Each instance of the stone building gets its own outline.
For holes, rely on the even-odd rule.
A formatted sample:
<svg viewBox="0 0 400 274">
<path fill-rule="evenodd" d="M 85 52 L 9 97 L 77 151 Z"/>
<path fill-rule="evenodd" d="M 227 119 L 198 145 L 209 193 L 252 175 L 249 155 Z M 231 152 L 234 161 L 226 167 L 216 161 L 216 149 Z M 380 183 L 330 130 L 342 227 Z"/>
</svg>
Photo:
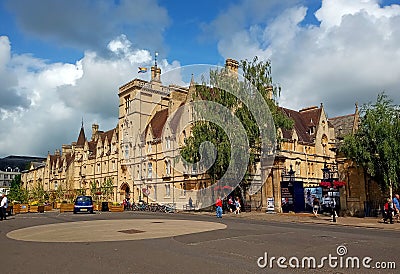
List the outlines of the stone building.
<svg viewBox="0 0 400 274">
<path fill-rule="evenodd" d="M 139 79 L 135 79 L 119 88 L 119 119 L 118 126 L 121 133 L 121 148 L 119 154 L 122 171 L 119 178 L 123 185 L 131 189 L 134 202 L 144 198 L 147 202 L 170 203 L 180 208 L 183 204 L 187 204 L 192 189 L 196 188 L 196 184 L 200 184 L 196 177 L 190 176 L 191 168 L 177 169 L 175 160 L 179 153 L 179 146 L 183 143 L 183 139 L 190 134 L 190 128 L 180 128 L 180 122 L 185 124 L 190 121 L 181 122 L 181 119 L 185 104 L 190 99 L 190 95 L 193 90 L 193 81 L 191 87 L 184 87 L 173 85 L 166 86 L 161 83 L 161 69 L 156 65 L 151 68 L 151 81 L 147 82 Z M 185 113 L 185 117 L 190 119 L 191 114 Z M 178 133 L 178 129 L 183 130 Z"/>
<path fill-rule="evenodd" d="M 38 186 L 49 192 L 55 192 L 63 190 L 64 199 L 69 199 L 80 193 L 89 195 L 95 188 L 100 189 L 106 180 L 110 180 L 113 182 L 112 195 L 113 200 L 117 199 L 119 191 L 117 182 L 119 165 L 118 156 L 118 133 L 115 128 L 106 132 L 99 131 L 99 126 L 95 124 L 92 125 L 92 135 L 90 140 L 86 139 L 84 129 L 82 124 L 77 141 L 69 145 L 63 145 L 61 151 L 56 150 L 54 154 L 48 154 L 45 162 L 32 162 L 29 170 L 23 172 L 21 178 L 24 187 L 31 189 Z"/>
<path fill-rule="evenodd" d="M 171 203 L 181 208 L 191 199 L 196 207 L 203 206 L 197 194 L 211 185 L 210 179 L 205 175 L 198 175 L 198 166 L 194 164 L 184 164 L 178 160 L 179 150 L 184 143 L 185 138 L 191 134 L 190 124 L 193 117 L 193 109 L 186 106 L 193 100 L 196 87 L 193 79 L 188 87 L 173 85 L 163 85 L 161 81 L 161 70 L 156 63 L 151 69 L 151 81 L 135 79 L 118 88 L 119 106 L 118 127 L 105 132 L 99 130 L 99 125 L 92 125 L 92 137 L 88 141 L 82 126 L 76 142 L 62 146 L 62 150 L 48 155 L 45 163 L 32 163 L 30 170 L 23 173 L 22 180 L 29 189 L 40 183 L 45 190 L 56 192 L 60 187 L 67 193 L 83 193 L 93 195 L 93 188 L 101 189 L 105 181 L 113 182 L 111 200 L 119 202 L 128 197 L 135 202 L 142 199 L 150 203 Z M 280 107 L 280 111 L 295 122 L 292 130 L 278 129 L 278 145 L 274 162 L 270 172 L 259 191 L 251 196 L 242 189 L 234 191 L 235 195 L 241 195 L 245 204 L 253 209 L 265 210 L 268 206 L 275 211 L 303 211 L 311 209 L 307 204 L 315 197 L 321 198 L 323 194 L 337 195 L 342 208 L 353 212 L 360 211 L 369 194 L 365 190 L 365 180 L 361 180 L 359 170 L 337 153 L 337 148 L 343 135 L 357 128 L 358 110 L 352 115 L 328 119 L 322 103 L 319 107 L 315 106 L 305 108 L 298 111 Z M 320 186 L 326 167 L 335 179 L 347 182 L 347 184 L 334 193 Z M 227 58 L 226 67 L 233 75 L 237 75 L 238 62 Z"/>
<path fill-rule="evenodd" d="M 282 212 L 293 211 L 298 212 L 310 209 L 307 205 L 307 193 L 313 197 L 321 198 L 322 190 L 320 183 L 323 177 L 322 170 L 326 165 L 330 167 L 332 171 L 337 170 L 334 148 L 335 146 L 335 134 L 333 126 L 328 120 L 322 103 L 320 107 L 315 106 L 302 109 L 298 111 L 280 107 L 280 110 L 289 118 L 293 119 L 294 125 L 292 130 L 278 129 L 278 146 L 274 163 L 270 173 L 266 181 L 261 190 L 252 197 L 246 197 L 252 208 L 263 209 L 267 208 L 267 199 L 273 199 L 275 211 Z"/>
</svg>

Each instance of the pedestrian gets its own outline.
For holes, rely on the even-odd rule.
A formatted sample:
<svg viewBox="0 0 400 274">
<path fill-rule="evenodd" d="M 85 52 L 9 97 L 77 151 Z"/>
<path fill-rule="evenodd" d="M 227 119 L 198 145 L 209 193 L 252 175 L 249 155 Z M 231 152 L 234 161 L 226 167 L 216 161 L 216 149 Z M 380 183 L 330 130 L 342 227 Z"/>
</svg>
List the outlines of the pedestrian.
<svg viewBox="0 0 400 274">
<path fill-rule="evenodd" d="M 228 200 L 228 206 L 231 213 L 235 210 L 235 208 L 232 196 L 230 196 Z"/>
<path fill-rule="evenodd" d="M 318 213 L 320 205 L 319 199 L 316 196 L 313 201 L 313 213 L 315 217 L 318 217 Z"/>
<path fill-rule="evenodd" d="M 7 197 L 3 192 L 1 201 L 0 205 L 1 215 L 1 222 L 3 219 L 6 220 L 6 210 L 8 206 L 8 201 Z"/>
<path fill-rule="evenodd" d="M 330 208 L 330 204 L 331 198 L 327 195 L 329 194 L 325 194 L 322 199 L 322 212 L 325 213 L 329 213 L 331 211 Z"/>
<path fill-rule="evenodd" d="M 235 204 L 235 214 L 240 214 L 241 208 L 241 206 L 240 202 L 239 197 L 236 197 Z"/>
<path fill-rule="evenodd" d="M 218 197 L 216 201 L 216 217 L 218 218 L 222 218 L 222 201 L 220 197 Z"/>
<path fill-rule="evenodd" d="M 193 209 L 193 201 L 191 197 L 190 196 L 188 201 L 189 209 Z"/>
<path fill-rule="evenodd" d="M 400 199 L 399 194 L 396 193 L 393 198 L 393 211 L 394 209 L 393 216 L 395 221 L 399 222 L 400 220 Z"/>
<path fill-rule="evenodd" d="M 384 220 L 383 218 L 384 223 L 387 223 L 387 221 L 389 218 L 390 224 L 393 224 L 393 211 L 394 209 L 392 200 L 389 198 L 387 198 L 387 200 L 385 204 L 384 205 Z"/>
<path fill-rule="evenodd" d="M 335 197 L 332 197 L 330 200 L 330 205 L 332 217 L 334 222 L 336 222 L 336 218 L 338 217 L 336 210 L 336 202 Z"/>
</svg>

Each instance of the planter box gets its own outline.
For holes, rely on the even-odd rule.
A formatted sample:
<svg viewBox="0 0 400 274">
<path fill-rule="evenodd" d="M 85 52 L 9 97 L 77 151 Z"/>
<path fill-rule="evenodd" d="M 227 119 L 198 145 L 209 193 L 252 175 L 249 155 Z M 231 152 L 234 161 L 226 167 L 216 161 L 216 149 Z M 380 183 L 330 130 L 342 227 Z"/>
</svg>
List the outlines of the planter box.
<svg viewBox="0 0 400 274">
<path fill-rule="evenodd" d="M 14 214 L 19 214 L 20 212 L 20 204 L 14 204 L 13 206 L 13 210 Z"/>
<path fill-rule="evenodd" d="M 60 206 L 60 213 L 65 212 L 73 212 L 74 208 L 74 204 L 65 203 L 61 203 Z"/>
<path fill-rule="evenodd" d="M 124 206 L 122 205 L 109 205 L 109 211 L 112 212 L 123 212 L 124 210 Z"/>
<path fill-rule="evenodd" d="M 29 205 L 27 204 L 20 204 L 19 212 L 22 213 L 27 213 L 29 210 Z"/>
<path fill-rule="evenodd" d="M 44 207 L 44 211 L 52 211 L 53 208 L 52 205 L 45 205 Z"/>
<path fill-rule="evenodd" d="M 33 205 L 29 205 L 29 212 L 32 213 L 37 213 L 38 211 L 38 206 Z"/>
</svg>

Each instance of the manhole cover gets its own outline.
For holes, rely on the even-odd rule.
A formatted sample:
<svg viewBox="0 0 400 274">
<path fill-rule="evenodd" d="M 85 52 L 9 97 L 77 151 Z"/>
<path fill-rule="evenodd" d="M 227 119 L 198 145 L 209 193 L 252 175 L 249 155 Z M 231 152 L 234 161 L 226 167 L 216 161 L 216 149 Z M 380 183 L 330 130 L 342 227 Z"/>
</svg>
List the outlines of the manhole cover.
<svg viewBox="0 0 400 274">
<path fill-rule="evenodd" d="M 134 229 L 131 229 L 127 230 L 122 230 L 117 232 L 119 232 L 128 234 L 143 233 L 144 231 Z"/>
</svg>

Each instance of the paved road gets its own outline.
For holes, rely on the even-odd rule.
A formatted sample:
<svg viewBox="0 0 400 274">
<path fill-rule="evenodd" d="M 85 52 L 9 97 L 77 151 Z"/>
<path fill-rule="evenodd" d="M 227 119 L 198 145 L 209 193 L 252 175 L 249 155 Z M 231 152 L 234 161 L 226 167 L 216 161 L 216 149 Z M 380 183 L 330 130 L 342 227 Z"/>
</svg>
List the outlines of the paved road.
<svg viewBox="0 0 400 274">
<path fill-rule="evenodd" d="M 318 224 L 269 221 L 234 217 L 219 219 L 206 215 L 176 214 L 162 214 L 138 212 L 106 213 L 87 215 L 75 215 L 68 213 L 51 212 L 42 214 L 20 214 L 0 223 L 0 243 L 2 252 L 0 273 L 236 273 L 399 273 L 394 269 L 389 270 L 365 269 L 361 264 L 361 269 L 331 268 L 328 261 L 324 260 L 324 267 L 319 269 L 283 269 L 278 267 L 276 260 L 272 262 L 273 270 L 268 266 L 260 268 L 256 261 L 267 253 L 268 262 L 272 257 L 284 257 L 293 264 L 305 257 L 315 257 L 317 266 L 322 257 L 338 257 L 345 261 L 349 257 L 357 257 L 361 262 L 364 257 L 372 257 L 371 267 L 377 262 L 395 262 L 399 269 L 400 263 L 397 254 L 400 254 L 400 246 L 397 242 L 400 235 L 400 231 Z M 110 233 L 116 234 L 115 239 L 103 238 Z M 53 235 L 55 230 L 60 234 L 59 240 Z M 68 237 L 74 237 L 74 242 L 67 242 Z M 264 263 L 265 259 L 259 259 L 260 264 Z M 74 234 L 68 236 L 72 229 Z"/>
</svg>

